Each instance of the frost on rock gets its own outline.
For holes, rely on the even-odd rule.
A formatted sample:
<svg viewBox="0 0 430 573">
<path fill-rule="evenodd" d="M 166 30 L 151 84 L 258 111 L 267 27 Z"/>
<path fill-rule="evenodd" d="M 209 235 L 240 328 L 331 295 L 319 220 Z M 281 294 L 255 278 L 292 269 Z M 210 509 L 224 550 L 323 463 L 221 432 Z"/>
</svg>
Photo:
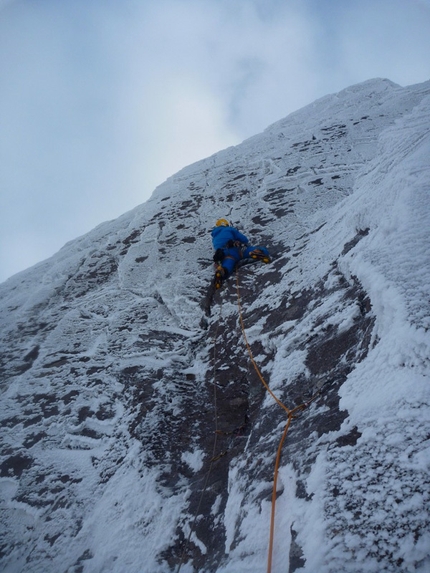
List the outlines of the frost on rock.
<svg viewBox="0 0 430 573">
<path fill-rule="evenodd" d="M 292 422 L 282 454 L 278 480 L 272 573 L 423 572 L 430 570 L 429 507 L 430 427 L 429 423 L 430 177 L 430 83 L 403 88 L 385 80 L 372 80 L 324 98 L 270 126 L 263 133 L 186 168 L 157 188 L 149 202 L 69 243 L 52 258 L 0 284 L 1 357 L 0 560 L 2 571 L 37 573 L 196 573 L 255 573 L 266 570 L 274 460 L 287 415 L 267 393 L 250 362 L 238 319 L 237 284 L 233 276 L 215 296 L 211 318 L 205 318 L 202 306 L 213 271 L 209 231 L 218 217 L 228 217 L 256 244 L 268 245 L 274 260 L 270 265 L 245 265 L 239 269 L 238 281 L 245 331 L 260 372 L 281 401 L 290 408 L 316 398 Z"/>
</svg>

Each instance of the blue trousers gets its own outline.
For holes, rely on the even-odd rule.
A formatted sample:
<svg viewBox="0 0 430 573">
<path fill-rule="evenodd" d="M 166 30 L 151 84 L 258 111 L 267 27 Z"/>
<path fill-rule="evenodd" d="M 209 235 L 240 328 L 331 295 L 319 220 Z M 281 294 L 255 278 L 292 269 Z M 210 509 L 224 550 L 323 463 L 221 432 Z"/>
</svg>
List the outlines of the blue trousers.
<svg viewBox="0 0 430 573">
<path fill-rule="evenodd" d="M 252 252 L 256 249 L 258 249 L 268 256 L 269 256 L 269 252 L 265 247 L 259 246 L 249 246 L 242 252 L 238 247 L 226 248 L 223 249 L 225 256 L 221 264 L 224 269 L 226 273 L 226 277 L 232 274 L 235 268 L 237 263 L 243 259 L 249 258 Z"/>
</svg>

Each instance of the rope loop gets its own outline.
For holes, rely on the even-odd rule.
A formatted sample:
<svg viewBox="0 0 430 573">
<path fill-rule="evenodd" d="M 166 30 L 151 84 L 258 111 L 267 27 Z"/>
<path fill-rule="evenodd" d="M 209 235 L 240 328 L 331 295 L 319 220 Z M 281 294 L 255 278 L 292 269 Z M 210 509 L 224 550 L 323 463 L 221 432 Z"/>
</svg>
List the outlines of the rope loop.
<svg viewBox="0 0 430 573">
<path fill-rule="evenodd" d="M 247 338 L 244 324 L 239 284 L 239 276 L 238 269 L 236 266 L 236 283 L 239 320 L 243 337 L 249 356 L 251 362 L 261 382 L 267 391 L 278 405 L 284 410 L 287 416 L 287 421 L 280 440 L 277 451 L 274 472 L 271 506 L 270 532 L 268 554 L 267 573 L 271 573 L 275 524 L 275 518 L 277 483 L 282 448 L 292 421 L 298 416 L 295 415 L 307 408 L 312 401 L 320 394 L 321 390 L 314 394 L 308 402 L 299 405 L 291 409 L 286 406 L 272 391 L 263 376 L 254 358 L 251 347 Z M 216 380 L 216 345 L 219 327 L 222 314 L 222 297 L 221 297 L 219 314 L 213 340 L 213 387 L 214 419 L 214 441 L 212 455 L 209 461 L 209 467 L 205 477 L 205 480 L 196 512 L 193 521 L 190 525 L 190 529 L 188 537 L 185 542 L 184 548 L 176 572 L 179 573 L 185 557 L 198 516 L 204 495 L 206 491 L 214 462 L 226 455 L 228 451 L 223 451 L 217 454 L 217 436 L 224 434 L 218 428 L 217 395 L 216 389 L 217 385 Z"/>
<path fill-rule="evenodd" d="M 236 269 L 236 283 L 238 306 L 239 319 L 244 341 L 252 364 L 260 380 L 265 388 L 275 401 L 287 414 L 287 421 L 281 438 L 278 446 L 275 463 L 274 472 L 272 494 L 269 545 L 268 552 L 267 573 L 271 573 L 272 567 L 272 563 L 275 523 L 275 515 L 277 492 L 277 485 L 278 473 L 282 449 L 285 440 L 292 420 L 296 417 L 295 414 L 305 409 L 316 397 L 319 393 L 315 395 L 306 403 L 301 404 L 292 409 L 288 408 L 272 391 L 262 375 L 260 370 L 255 360 L 249 343 L 246 334 L 243 317 L 239 283 L 239 275 L 237 267 Z"/>
</svg>

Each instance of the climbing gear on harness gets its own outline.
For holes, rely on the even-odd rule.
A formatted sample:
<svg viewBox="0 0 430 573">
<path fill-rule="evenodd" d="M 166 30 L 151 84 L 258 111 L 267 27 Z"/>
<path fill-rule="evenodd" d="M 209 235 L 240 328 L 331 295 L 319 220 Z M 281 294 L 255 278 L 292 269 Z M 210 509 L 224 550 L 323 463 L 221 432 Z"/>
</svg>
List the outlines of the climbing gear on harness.
<svg viewBox="0 0 430 573">
<path fill-rule="evenodd" d="M 215 225 L 216 227 L 223 226 L 230 226 L 230 224 L 228 220 L 222 218 L 218 220 L 217 221 Z"/>
</svg>

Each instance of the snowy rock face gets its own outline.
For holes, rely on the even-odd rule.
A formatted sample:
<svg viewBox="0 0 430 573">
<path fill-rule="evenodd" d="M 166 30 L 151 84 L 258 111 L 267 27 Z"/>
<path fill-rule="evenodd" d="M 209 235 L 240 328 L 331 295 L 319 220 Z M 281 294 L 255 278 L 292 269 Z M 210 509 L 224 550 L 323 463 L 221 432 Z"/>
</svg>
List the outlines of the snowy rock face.
<svg viewBox="0 0 430 573">
<path fill-rule="evenodd" d="M 61 573 L 256 573 L 266 570 L 274 463 L 287 415 L 267 392 L 249 358 L 239 319 L 238 292 L 245 331 L 256 364 L 275 395 L 289 408 L 314 400 L 293 419 L 283 448 L 278 476 L 272 573 L 430 572 L 429 494 L 430 220 L 430 83 L 403 88 L 384 80 L 372 80 L 319 100 L 241 144 L 188 167 L 161 185 L 146 204 L 66 245 L 56 256 L 0 284 L 1 362 L 0 564 L 2 572 Z M 218 217 L 227 217 L 255 243 L 268 246 L 274 262 L 243 266 L 215 296 L 210 319 L 201 308 L 213 273 L 210 230 Z"/>
</svg>

